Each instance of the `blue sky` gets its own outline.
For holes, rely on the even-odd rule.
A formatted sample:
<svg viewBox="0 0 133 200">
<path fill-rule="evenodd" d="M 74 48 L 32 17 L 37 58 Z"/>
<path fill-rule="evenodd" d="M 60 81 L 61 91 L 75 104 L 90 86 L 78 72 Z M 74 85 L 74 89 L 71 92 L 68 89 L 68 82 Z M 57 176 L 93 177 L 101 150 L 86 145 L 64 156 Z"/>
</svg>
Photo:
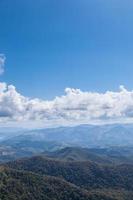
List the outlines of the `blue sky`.
<svg viewBox="0 0 133 200">
<path fill-rule="evenodd" d="M 11 0 L 0 0 L 0 53 L 5 54 L 6 58 L 5 73 L 0 78 L 2 82 L 15 85 L 18 91 L 25 96 L 36 97 L 47 99 L 51 99 L 55 96 L 62 95 L 66 87 L 79 88 L 84 91 L 94 91 L 103 92 L 107 90 L 117 90 L 118 86 L 122 84 L 129 89 L 133 89 L 133 77 L 132 79 L 133 70 L 133 2 L 128 0 L 127 1 L 117 0 L 58 0 Z"/>
</svg>

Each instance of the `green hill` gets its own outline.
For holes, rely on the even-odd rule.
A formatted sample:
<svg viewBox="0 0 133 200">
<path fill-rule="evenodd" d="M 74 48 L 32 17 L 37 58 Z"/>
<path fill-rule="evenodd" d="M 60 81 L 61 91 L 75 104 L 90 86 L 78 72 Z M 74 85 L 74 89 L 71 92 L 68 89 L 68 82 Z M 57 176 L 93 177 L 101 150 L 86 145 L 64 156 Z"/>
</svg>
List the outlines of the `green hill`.
<svg viewBox="0 0 133 200">
<path fill-rule="evenodd" d="M 67 181 L 83 188 L 89 189 L 108 188 L 114 189 L 118 188 L 128 190 L 133 190 L 133 165 L 121 165 L 113 166 L 99 165 L 93 162 L 86 161 L 84 162 L 67 162 L 54 160 L 50 159 L 46 159 L 46 158 L 41 156 L 37 156 L 28 159 L 24 159 L 8 163 L 8 166 L 15 169 L 20 170 L 24 170 L 29 171 L 43 175 L 49 175 L 51 176 L 64 178 Z"/>
<path fill-rule="evenodd" d="M 11 168 L 0 167 L 0 199 L 3 200 L 56 200 L 107 200 L 122 200 L 119 198 L 111 197 L 103 191 L 104 192 L 98 192 L 96 191 L 88 192 L 80 188 L 61 179 L 53 177 L 45 176 L 41 176 L 37 174 L 10 169 Z"/>
<path fill-rule="evenodd" d="M 76 147 L 67 147 L 56 151 L 50 152 L 45 152 L 41 155 L 44 155 L 46 157 L 55 159 L 65 161 L 87 161 L 87 160 L 96 162 L 101 163 L 110 163 L 112 162 L 108 159 L 101 156 L 100 156 L 94 152 L 93 153 L 91 149 Z"/>
<path fill-rule="evenodd" d="M 0 171 L 0 178 L 1 176 L 0 183 L 0 199 L 5 200 L 30 200 L 28 199 L 35 200 L 45 200 L 43 199 L 50 200 L 63 200 L 68 199 L 79 200 L 77 199 L 87 200 L 90 196 L 85 192 L 73 185 L 68 183 L 67 182 L 57 178 L 44 176 L 41 176 L 33 173 L 25 172 L 14 170 L 7 168 L 1 168 Z"/>
<path fill-rule="evenodd" d="M 26 158 L 14 161 L 1 165 L 0 172 L 0 184 L 1 188 L 0 193 L 3 196 L 0 196 L 0 200 L 27 200 L 29 199 L 33 200 L 37 199 L 42 200 L 85 200 L 132 200 L 133 194 L 133 164 L 109 164 L 104 159 L 100 162 L 100 156 L 94 154 L 87 149 L 73 148 L 66 148 L 59 151 L 48 153 L 44 153 L 44 155 L 36 156 L 30 158 Z M 9 196 L 11 198 L 6 198 Z"/>
</svg>

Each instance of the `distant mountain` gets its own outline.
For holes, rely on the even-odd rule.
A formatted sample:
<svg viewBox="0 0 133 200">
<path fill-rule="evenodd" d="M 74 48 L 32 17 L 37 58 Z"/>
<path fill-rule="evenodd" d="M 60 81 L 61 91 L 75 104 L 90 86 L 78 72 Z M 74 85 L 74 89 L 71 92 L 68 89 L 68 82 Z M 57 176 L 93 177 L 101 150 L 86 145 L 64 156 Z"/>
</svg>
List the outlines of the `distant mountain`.
<svg viewBox="0 0 133 200">
<path fill-rule="evenodd" d="M 44 141 L 35 141 L 29 140 L 24 137 L 24 139 L 22 140 L 14 140 L 10 139 L 6 141 L 2 142 L 2 144 L 0 146 L 0 163 L 14 160 L 20 158 L 25 157 L 29 157 L 34 155 L 39 154 L 45 151 L 55 151 L 55 150 L 63 148 L 64 147 L 60 144 L 56 142 Z"/>
<path fill-rule="evenodd" d="M 40 129 L 35 130 L 25 131 L 23 133 L 8 139 L 8 144 L 12 144 L 17 141 L 20 142 L 25 140 L 30 141 L 45 141 L 56 142 L 64 146 L 78 146 L 90 148 L 98 147 L 119 146 L 133 146 L 133 125 L 121 125 L 116 124 L 112 125 L 108 125 L 96 126 L 84 125 L 73 127 L 62 127 L 58 128 Z M 7 140 L 6 138 L 5 141 Z"/>
<path fill-rule="evenodd" d="M 133 148 L 133 125 L 126 125 L 115 124 L 111 125 L 106 125 L 98 126 L 88 125 L 84 125 L 73 127 L 66 127 L 43 129 L 30 130 L 20 129 L 14 129 L 4 128 L 0 129 L 0 162 L 3 162 L 13 160 L 24 157 L 31 156 L 42 153 L 47 151 L 52 152 L 60 150 L 66 147 L 71 147 L 77 148 L 76 153 L 72 152 L 67 155 L 66 156 L 67 152 L 62 153 L 62 159 L 66 160 L 70 159 L 74 160 L 78 159 L 79 161 L 88 159 L 87 156 L 91 160 L 98 160 L 100 155 L 100 161 L 107 161 L 112 162 L 121 161 L 123 164 L 123 160 L 127 160 L 127 163 L 133 162 L 132 161 L 131 157 L 133 157 L 133 151 L 129 153 L 129 148 Z M 121 149 L 118 153 L 118 148 L 122 148 L 128 149 L 127 156 Z M 78 148 L 82 148 L 80 147 L 84 148 L 84 153 L 83 150 L 78 153 Z M 88 152 L 85 148 L 93 149 Z M 61 159 L 61 155 L 55 156 Z M 93 150 L 97 151 L 98 148 L 99 153 Z M 130 158 L 128 157 L 131 153 Z"/>
<path fill-rule="evenodd" d="M 3 140 L 11 139 L 13 137 L 20 135 L 24 133 L 26 129 L 20 128 L 6 127 L 0 127 L 0 142 L 5 141 Z"/>
</svg>

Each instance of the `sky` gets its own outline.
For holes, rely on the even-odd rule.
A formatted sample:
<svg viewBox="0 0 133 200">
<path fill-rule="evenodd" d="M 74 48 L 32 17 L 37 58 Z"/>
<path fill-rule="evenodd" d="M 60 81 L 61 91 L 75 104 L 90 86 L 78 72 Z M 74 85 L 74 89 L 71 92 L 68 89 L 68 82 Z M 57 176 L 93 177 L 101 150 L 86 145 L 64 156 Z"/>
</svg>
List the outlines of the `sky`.
<svg viewBox="0 0 133 200">
<path fill-rule="evenodd" d="M 0 119 L 1 123 L 9 122 L 18 120 L 22 122 L 27 120 L 44 122 L 46 120 L 45 124 L 69 123 L 74 123 L 75 119 L 79 123 L 84 123 L 97 121 L 121 121 L 121 119 L 132 121 L 132 112 L 133 102 L 132 98 L 133 80 L 132 76 L 133 72 L 133 28 L 132 24 L 133 20 L 133 2 L 130 0 L 81 0 L 69 0 L 65 1 L 61 0 L 25 0 L 21 1 L 15 0 L 0 0 L 0 80 L 1 84 L 0 107 Z M 79 97 L 79 102 L 77 103 L 77 97 Z M 12 113 L 14 109 L 16 112 Z M 69 107 L 65 106 L 69 104 Z"/>
</svg>

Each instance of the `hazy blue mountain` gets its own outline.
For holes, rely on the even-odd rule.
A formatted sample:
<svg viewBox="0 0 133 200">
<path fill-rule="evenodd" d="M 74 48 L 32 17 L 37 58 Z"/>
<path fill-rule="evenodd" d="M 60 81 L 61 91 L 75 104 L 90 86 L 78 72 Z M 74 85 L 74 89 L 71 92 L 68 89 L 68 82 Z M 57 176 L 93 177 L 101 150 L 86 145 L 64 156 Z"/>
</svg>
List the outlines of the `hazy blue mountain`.
<svg viewBox="0 0 133 200">
<path fill-rule="evenodd" d="M 25 140 L 32 141 L 52 141 L 68 146 L 74 146 L 89 147 L 89 148 L 93 147 L 97 147 L 118 146 L 132 146 L 133 144 L 133 126 L 131 125 L 119 125 L 115 124 L 113 125 L 93 126 L 88 125 L 84 125 L 73 127 L 61 127 L 57 128 L 41 129 L 26 131 L 25 131 L 21 134 L 18 135 L 11 138 L 9 138 L 8 142 L 12 144 L 17 141 L 21 141 Z"/>
<path fill-rule="evenodd" d="M 92 126 L 82 125 L 84 126 L 70 127 L 66 127 L 51 129 L 47 129 L 37 130 L 30 133 L 31 136 L 35 137 L 35 135 L 37 135 L 42 139 L 49 141 L 57 141 L 61 143 L 65 143 L 69 145 L 77 146 L 90 147 L 96 147 L 117 146 L 126 146 L 133 145 L 133 127 L 130 125 L 112 125 L 96 126 Z"/>
<path fill-rule="evenodd" d="M 108 157 L 112 157 L 113 162 L 120 161 L 120 158 L 123 163 L 123 159 L 129 161 L 131 161 L 133 142 L 133 125 L 128 125 L 115 124 L 111 125 L 103 125 L 99 126 L 89 125 L 82 125 L 74 127 L 62 127 L 56 128 L 38 129 L 32 130 L 9 128 L 0 128 L 0 162 L 4 162 L 9 160 L 13 160 L 20 157 L 24 157 L 42 153 L 45 151 L 51 152 L 60 150 L 66 147 L 79 147 L 93 149 L 98 149 L 98 153 L 90 151 L 82 157 L 84 160 L 87 156 L 87 154 L 91 155 L 100 156 L 100 151 L 102 155 L 102 159 L 108 159 Z M 74 156 L 68 154 L 67 158 L 73 159 Z M 125 152 L 122 152 L 124 148 L 125 148 Z M 123 149 L 117 149 L 121 147 Z M 116 146 L 117 150 L 114 149 Z M 125 154 L 127 150 L 127 155 Z"/>
</svg>

